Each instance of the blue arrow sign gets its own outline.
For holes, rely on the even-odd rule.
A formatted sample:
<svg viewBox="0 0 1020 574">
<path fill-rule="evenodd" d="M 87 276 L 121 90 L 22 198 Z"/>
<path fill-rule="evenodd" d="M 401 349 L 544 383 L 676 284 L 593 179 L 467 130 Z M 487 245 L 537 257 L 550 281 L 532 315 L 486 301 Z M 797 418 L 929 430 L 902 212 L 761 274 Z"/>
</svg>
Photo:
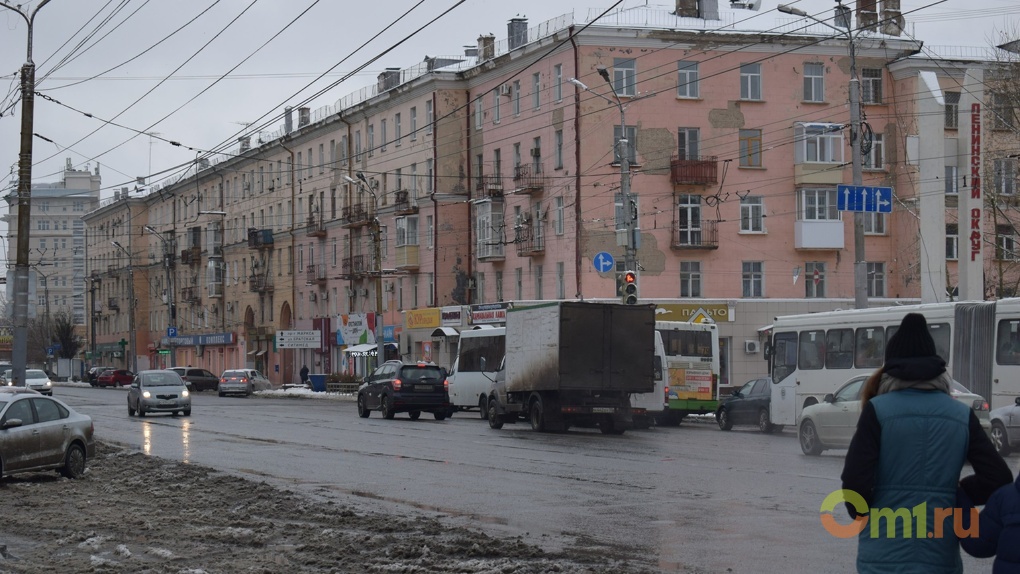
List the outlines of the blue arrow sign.
<svg viewBox="0 0 1020 574">
<path fill-rule="evenodd" d="M 837 188 L 837 208 L 841 211 L 891 213 L 892 209 L 892 187 L 859 186 L 840 184 Z"/>
<path fill-rule="evenodd" d="M 178 337 L 177 336 L 177 328 L 175 327 L 168 327 L 167 330 L 167 337 L 172 338 Z"/>
<path fill-rule="evenodd" d="M 594 268 L 600 273 L 605 273 L 611 271 L 615 268 L 615 261 L 612 255 L 607 252 L 598 252 L 593 259 Z"/>
</svg>

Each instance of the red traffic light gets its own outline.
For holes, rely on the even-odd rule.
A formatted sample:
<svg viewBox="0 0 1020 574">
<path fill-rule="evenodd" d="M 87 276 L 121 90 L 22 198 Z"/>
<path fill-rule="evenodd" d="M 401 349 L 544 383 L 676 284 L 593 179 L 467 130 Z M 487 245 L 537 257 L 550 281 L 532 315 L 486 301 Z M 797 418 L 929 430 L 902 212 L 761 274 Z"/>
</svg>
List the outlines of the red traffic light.
<svg viewBox="0 0 1020 574">
<path fill-rule="evenodd" d="M 627 271 L 624 273 L 623 300 L 624 303 L 630 305 L 636 304 L 638 299 L 637 293 L 636 272 L 632 271 Z"/>
</svg>

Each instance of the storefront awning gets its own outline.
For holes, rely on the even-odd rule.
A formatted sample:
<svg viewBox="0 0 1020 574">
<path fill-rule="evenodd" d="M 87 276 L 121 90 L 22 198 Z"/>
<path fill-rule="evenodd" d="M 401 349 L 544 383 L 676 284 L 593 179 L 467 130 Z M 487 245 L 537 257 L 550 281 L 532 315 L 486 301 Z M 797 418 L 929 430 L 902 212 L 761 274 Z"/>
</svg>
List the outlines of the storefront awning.
<svg viewBox="0 0 1020 574">
<path fill-rule="evenodd" d="M 433 332 L 430 337 L 437 337 L 444 336 L 448 337 L 453 336 L 459 336 L 459 332 L 455 329 L 451 327 L 437 327 Z"/>
<path fill-rule="evenodd" d="M 255 356 L 261 356 L 266 354 L 267 350 L 258 350 L 255 354 Z"/>
</svg>

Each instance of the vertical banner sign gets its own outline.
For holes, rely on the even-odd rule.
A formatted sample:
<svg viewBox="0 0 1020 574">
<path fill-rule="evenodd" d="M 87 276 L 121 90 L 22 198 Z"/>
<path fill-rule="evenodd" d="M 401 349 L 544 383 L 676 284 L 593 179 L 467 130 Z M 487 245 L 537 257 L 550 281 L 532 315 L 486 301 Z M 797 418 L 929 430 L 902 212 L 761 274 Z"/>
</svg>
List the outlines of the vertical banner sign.
<svg viewBox="0 0 1020 574">
<path fill-rule="evenodd" d="M 982 202 L 981 177 L 981 104 L 976 102 L 971 105 L 970 124 L 970 142 L 971 158 L 970 165 L 971 171 L 970 175 L 971 179 L 970 199 Z M 979 261 L 982 245 L 982 207 L 972 207 L 969 220 L 970 242 L 970 262 Z"/>
<path fill-rule="evenodd" d="M 985 296 L 983 232 L 984 228 L 982 176 L 983 154 L 982 140 L 983 130 L 982 126 L 985 91 L 983 69 L 969 67 L 965 72 L 958 110 L 958 155 L 957 164 L 960 168 L 960 179 L 962 184 L 959 188 L 958 205 L 959 238 L 958 275 L 959 301 L 983 300 Z"/>
</svg>

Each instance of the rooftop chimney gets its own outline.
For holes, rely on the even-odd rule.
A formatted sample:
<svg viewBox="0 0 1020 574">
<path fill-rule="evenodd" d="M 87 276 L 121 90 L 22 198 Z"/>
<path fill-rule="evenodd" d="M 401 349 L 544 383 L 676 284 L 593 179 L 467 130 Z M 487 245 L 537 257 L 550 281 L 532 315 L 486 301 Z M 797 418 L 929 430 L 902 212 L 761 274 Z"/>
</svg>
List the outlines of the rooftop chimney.
<svg viewBox="0 0 1020 574">
<path fill-rule="evenodd" d="M 487 35 L 482 35 L 478 37 L 477 44 L 478 48 L 477 55 L 480 61 L 491 60 L 494 56 L 494 52 L 495 36 L 491 34 Z"/>
<path fill-rule="evenodd" d="M 877 0 L 858 0 L 857 7 L 857 24 L 859 29 L 874 30 L 877 24 Z"/>
<path fill-rule="evenodd" d="M 508 25 L 509 50 L 513 50 L 527 43 L 528 40 L 527 19 L 522 17 L 511 18 Z"/>
<path fill-rule="evenodd" d="M 892 36 L 900 36 L 904 27 L 905 22 L 900 9 L 900 0 L 883 0 L 882 4 L 881 19 L 881 33 Z"/>
<path fill-rule="evenodd" d="M 298 125 L 299 128 L 308 125 L 310 122 L 310 108 L 306 107 L 302 107 L 298 109 L 299 114 Z"/>
<path fill-rule="evenodd" d="M 243 136 L 238 139 L 239 145 L 239 149 L 240 153 L 244 153 L 250 149 L 250 136 Z"/>
<path fill-rule="evenodd" d="M 284 121 L 285 133 L 288 134 L 293 131 L 292 114 L 292 107 L 288 106 L 285 108 Z"/>
<path fill-rule="evenodd" d="M 377 76 L 377 88 L 380 93 L 387 91 L 396 87 L 400 84 L 401 72 L 401 68 L 387 68 Z"/>
<path fill-rule="evenodd" d="M 201 158 L 199 158 L 198 163 L 199 169 L 208 169 L 210 166 L 210 162 L 209 158 L 205 157 Z"/>
<path fill-rule="evenodd" d="M 719 13 L 718 0 L 676 0 L 675 4 L 676 8 L 674 14 L 679 17 L 698 18 L 709 20 L 720 20 Z"/>
</svg>

